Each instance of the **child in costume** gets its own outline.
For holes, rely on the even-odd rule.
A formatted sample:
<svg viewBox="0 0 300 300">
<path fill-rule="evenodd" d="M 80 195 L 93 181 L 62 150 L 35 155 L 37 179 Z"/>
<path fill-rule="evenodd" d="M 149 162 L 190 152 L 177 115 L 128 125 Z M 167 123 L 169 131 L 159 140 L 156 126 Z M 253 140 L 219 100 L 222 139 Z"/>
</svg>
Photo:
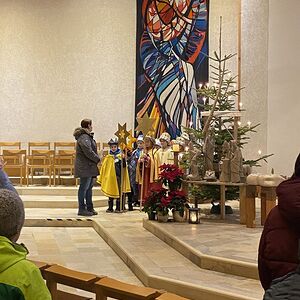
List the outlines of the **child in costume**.
<svg viewBox="0 0 300 300">
<path fill-rule="evenodd" d="M 158 177 L 160 172 L 159 167 L 164 164 L 174 164 L 174 154 L 170 146 L 171 137 L 170 136 L 167 132 L 163 132 L 165 133 L 162 133 L 159 139 L 161 146 L 161 148 L 156 152 L 155 167 L 155 176 Z"/>
<path fill-rule="evenodd" d="M 141 135 L 137 137 L 137 149 L 134 150 L 128 158 L 128 169 L 131 188 L 131 192 L 127 194 L 128 198 L 128 210 L 131 211 L 133 210 L 133 205 L 137 205 L 139 200 L 138 197 L 139 191 L 138 187 L 138 183 L 136 181 L 136 172 L 138 161 L 144 148 L 144 143 L 143 136 Z"/>
<path fill-rule="evenodd" d="M 102 192 L 109 198 L 108 203 L 108 208 L 105 212 L 113 212 L 113 200 L 116 199 L 116 207 L 115 212 L 121 212 L 120 201 L 120 197 L 122 197 L 122 194 L 130 192 L 130 185 L 127 167 L 125 158 L 118 146 L 118 138 L 112 138 L 108 143 L 110 147 L 109 154 L 104 157 L 101 167 L 99 176 L 97 181 L 101 186 Z"/>
<path fill-rule="evenodd" d="M 141 154 L 138 162 L 136 174 L 137 176 L 136 180 L 140 186 L 140 198 L 144 201 L 151 188 L 155 182 L 159 179 L 155 174 L 155 154 L 158 150 L 154 148 L 155 140 L 152 136 L 147 135 L 144 139 L 144 149 Z"/>
</svg>

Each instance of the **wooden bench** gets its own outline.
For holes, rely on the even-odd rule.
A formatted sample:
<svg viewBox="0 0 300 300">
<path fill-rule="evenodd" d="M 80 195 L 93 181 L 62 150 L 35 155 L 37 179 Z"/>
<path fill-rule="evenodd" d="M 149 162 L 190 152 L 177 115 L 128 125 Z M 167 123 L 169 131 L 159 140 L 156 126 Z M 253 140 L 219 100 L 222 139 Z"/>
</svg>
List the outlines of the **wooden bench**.
<svg viewBox="0 0 300 300">
<path fill-rule="evenodd" d="M 158 300 L 188 300 L 188 298 L 185 298 L 172 293 L 165 293 L 156 298 Z"/>
<path fill-rule="evenodd" d="M 163 293 L 155 289 L 147 287 L 142 287 L 129 284 L 110 278 L 106 277 L 101 279 L 95 283 L 96 289 L 96 300 L 105 300 L 109 297 L 124 300 L 131 300 L 140 299 L 138 300 L 147 299 L 154 299 Z"/>
<path fill-rule="evenodd" d="M 45 280 L 53 300 L 58 300 L 60 292 L 57 289 L 57 284 L 59 283 L 68 286 L 95 293 L 95 287 L 94 283 L 102 277 L 97 276 L 93 274 L 76 271 L 58 265 L 54 265 L 50 267 L 42 270 L 42 274 Z"/>
<path fill-rule="evenodd" d="M 189 300 L 171 293 L 166 293 L 153 288 L 137 286 L 132 284 L 128 284 L 105 276 L 97 276 L 93 274 L 76 271 L 69 269 L 59 265 L 49 265 L 48 263 L 37 261 L 31 261 L 40 269 L 48 288 L 52 296 L 52 300 L 87 300 L 94 299 L 87 296 L 81 296 L 63 291 L 57 289 L 57 284 L 60 284 L 76 288 L 96 294 L 96 300 L 107 300 L 107 297 L 123 300 L 153 300 L 157 299 L 162 300 Z"/>
</svg>

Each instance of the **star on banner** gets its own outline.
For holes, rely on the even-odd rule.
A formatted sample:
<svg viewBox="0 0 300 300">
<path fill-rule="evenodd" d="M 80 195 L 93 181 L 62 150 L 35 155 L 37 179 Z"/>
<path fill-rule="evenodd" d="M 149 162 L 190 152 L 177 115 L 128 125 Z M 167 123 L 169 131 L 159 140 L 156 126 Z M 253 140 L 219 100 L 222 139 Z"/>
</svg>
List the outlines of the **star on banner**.
<svg viewBox="0 0 300 300">
<path fill-rule="evenodd" d="M 147 113 L 141 118 L 137 118 L 138 125 L 135 130 L 138 132 L 140 131 L 145 135 L 146 135 L 150 132 L 155 130 L 154 127 L 153 127 L 156 120 L 155 118 L 150 118 Z"/>
<path fill-rule="evenodd" d="M 131 134 L 127 131 L 126 126 L 126 122 L 124 125 L 120 125 L 118 122 L 118 131 L 114 134 L 118 137 L 120 145 L 121 143 L 126 144 L 126 140 L 130 135 Z"/>
</svg>

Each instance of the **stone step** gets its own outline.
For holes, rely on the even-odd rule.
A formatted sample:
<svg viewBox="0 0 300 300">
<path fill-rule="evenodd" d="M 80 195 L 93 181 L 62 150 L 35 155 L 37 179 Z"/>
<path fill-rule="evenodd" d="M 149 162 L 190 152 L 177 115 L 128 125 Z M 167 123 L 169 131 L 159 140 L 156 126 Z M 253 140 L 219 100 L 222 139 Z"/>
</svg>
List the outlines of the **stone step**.
<svg viewBox="0 0 300 300">
<path fill-rule="evenodd" d="M 119 214 L 109 214 L 105 213 L 105 208 L 100 208 L 100 214 L 91 218 L 94 228 L 98 233 L 110 246 L 145 285 L 166 290 L 191 299 L 198 300 L 255 300 L 262 299 L 263 291 L 258 280 L 223 273 L 209 270 L 201 269 L 164 242 L 142 227 L 142 221 L 146 214 L 136 211 Z M 74 226 L 75 221 L 78 217 L 75 209 L 26 209 L 26 218 L 31 219 L 27 226 L 43 226 L 43 222 L 38 221 L 41 219 L 53 218 L 49 221 L 44 221 L 45 226 L 58 226 L 63 223 L 63 226 Z M 69 218 L 73 220 L 64 221 Z"/>
<path fill-rule="evenodd" d="M 142 228 L 141 214 L 137 212 L 118 215 L 114 214 L 111 215 L 104 214 L 99 217 L 94 219 L 94 228 L 132 270 L 143 283 L 152 287 L 164 289 L 184 297 L 197 300 L 203 299 L 207 300 L 262 299 L 263 291 L 258 280 L 233 275 L 200 268 L 168 245 L 149 232 Z"/>
<path fill-rule="evenodd" d="M 28 186 L 30 187 L 22 186 L 15 186 L 15 187 L 20 195 L 42 195 L 47 196 L 45 195 L 54 196 L 77 196 L 78 191 L 78 187 L 72 186 L 58 186 L 54 187 L 46 186 Z M 93 189 L 93 195 L 96 196 L 103 196 L 103 194 L 100 187 L 96 185 Z"/>
<path fill-rule="evenodd" d="M 143 227 L 180 253 L 196 265 L 201 268 L 254 279 L 259 279 L 257 264 L 257 254 L 258 244 L 261 233 L 261 228 L 255 229 L 248 229 L 244 226 L 237 224 L 216 223 L 212 222 L 204 221 L 200 224 L 176 223 L 178 222 L 159 223 L 155 221 L 150 221 L 144 218 L 143 223 Z"/>
<path fill-rule="evenodd" d="M 24 203 L 25 208 L 78 208 L 78 203 L 77 196 L 60 196 L 38 195 L 22 195 L 21 193 L 21 197 Z M 104 207 L 106 207 L 108 202 L 108 198 L 105 196 L 93 196 L 93 203 L 95 208 Z"/>
</svg>

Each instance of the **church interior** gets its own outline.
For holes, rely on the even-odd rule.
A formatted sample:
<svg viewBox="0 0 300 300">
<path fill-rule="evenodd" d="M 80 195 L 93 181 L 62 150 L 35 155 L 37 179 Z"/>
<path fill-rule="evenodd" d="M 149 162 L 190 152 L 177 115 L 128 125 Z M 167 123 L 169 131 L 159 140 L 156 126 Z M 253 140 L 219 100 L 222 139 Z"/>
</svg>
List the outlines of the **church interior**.
<svg viewBox="0 0 300 300">
<path fill-rule="evenodd" d="M 259 279 L 258 252 L 261 235 L 269 212 L 276 206 L 276 187 L 293 174 L 295 161 L 299 153 L 297 100 L 300 63 L 298 56 L 300 42 L 298 37 L 300 1 L 296 0 L 277 1 L 273 0 L 113 0 L 0 0 L 0 103 L 1 115 L 0 156 L 4 163 L 3 168 L 24 203 L 25 221 L 18 243 L 24 243 L 29 252 L 27 258 L 38 266 L 54 299 L 74 300 L 95 299 L 130 299 L 257 300 L 263 298 L 264 290 Z M 93 208 L 96 214 L 80 215 L 78 209 L 78 189 L 81 183 L 74 172 L 78 143 L 72 134 L 85 118 L 92 120 L 93 136 L 100 159 L 100 178 L 106 156 L 110 156 L 114 143 L 123 151 L 120 161 L 135 149 L 140 138 L 146 146 L 146 137 L 164 150 L 163 140 L 170 150 L 172 163 L 181 180 L 176 189 L 172 190 L 171 179 L 162 175 L 163 156 L 154 171 L 158 175 L 152 183 L 162 180 L 160 187 L 148 187 L 151 194 L 164 193 L 160 204 L 149 208 L 141 190 L 145 189 L 147 163 L 135 166 L 142 175 L 137 203 L 130 204 L 124 189 L 127 167 L 121 167 L 121 183 L 117 182 L 121 200 L 114 214 L 107 210 L 111 198 L 106 190 L 105 177 L 95 180 L 93 188 Z M 173 195 L 184 198 L 179 219 L 175 220 L 172 206 L 165 207 L 164 201 Z M 157 220 L 159 211 L 166 218 Z"/>
</svg>

